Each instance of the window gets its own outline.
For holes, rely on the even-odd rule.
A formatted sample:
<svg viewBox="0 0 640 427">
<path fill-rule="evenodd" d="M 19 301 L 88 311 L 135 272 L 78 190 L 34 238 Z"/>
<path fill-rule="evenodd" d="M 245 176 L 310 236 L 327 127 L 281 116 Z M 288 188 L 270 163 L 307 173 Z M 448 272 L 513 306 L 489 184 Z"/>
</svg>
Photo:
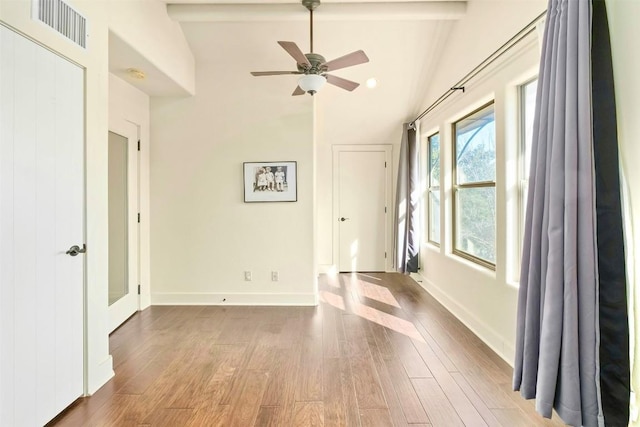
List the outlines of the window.
<svg viewBox="0 0 640 427">
<path fill-rule="evenodd" d="M 528 190 L 528 183 L 530 167 L 534 116 L 536 102 L 537 86 L 538 80 L 536 79 L 522 85 L 519 89 L 519 104 L 520 114 L 519 118 L 520 140 L 520 145 L 519 186 L 519 219 L 518 248 L 517 270 L 518 276 L 523 244 Z"/>
<path fill-rule="evenodd" d="M 495 115 L 493 102 L 453 124 L 454 145 L 453 150 L 453 188 L 454 192 L 453 203 L 454 253 L 468 259 L 495 270 L 496 251 L 495 247 L 496 213 L 495 192 L 496 158 Z"/>
<path fill-rule="evenodd" d="M 440 245 L 440 138 L 438 133 L 428 137 L 428 211 L 428 238 L 429 242 Z"/>
</svg>

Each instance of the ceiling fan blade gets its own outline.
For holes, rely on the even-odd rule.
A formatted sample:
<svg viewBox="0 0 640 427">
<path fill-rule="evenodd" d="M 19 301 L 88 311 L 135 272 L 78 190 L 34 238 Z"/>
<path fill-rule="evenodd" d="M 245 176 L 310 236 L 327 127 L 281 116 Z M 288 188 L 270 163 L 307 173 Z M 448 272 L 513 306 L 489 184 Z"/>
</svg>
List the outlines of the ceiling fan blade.
<svg viewBox="0 0 640 427">
<path fill-rule="evenodd" d="M 262 72 L 252 72 L 250 73 L 254 76 L 264 76 L 283 75 L 298 74 L 302 74 L 301 72 L 297 71 L 264 71 Z"/>
<path fill-rule="evenodd" d="M 295 59 L 298 64 L 304 65 L 311 68 L 311 64 L 307 58 L 297 45 L 293 42 L 287 41 L 278 41 L 278 45 L 279 44 Z"/>
<path fill-rule="evenodd" d="M 352 81 L 335 76 L 327 74 L 323 75 L 326 77 L 328 83 L 332 84 L 348 91 L 352 91 L 357 88 L 360 84 Z"/>
<path fill-rule="evenodd" d="M 362 50 L 359 50 L 343 56 L 330 61 L 322 65 L 327 68 L 327 71 L 332 71 L 343 68 L 369 62 L 369 59 L 366 55 Z"/>
<path fill-rule="evenodd" d="M 297 96 L 306 94 L 305 93 L 305 91 L 298 86 L 297 86 L 293 93 L 292 92 L 292 96 Z"/>
</svg>

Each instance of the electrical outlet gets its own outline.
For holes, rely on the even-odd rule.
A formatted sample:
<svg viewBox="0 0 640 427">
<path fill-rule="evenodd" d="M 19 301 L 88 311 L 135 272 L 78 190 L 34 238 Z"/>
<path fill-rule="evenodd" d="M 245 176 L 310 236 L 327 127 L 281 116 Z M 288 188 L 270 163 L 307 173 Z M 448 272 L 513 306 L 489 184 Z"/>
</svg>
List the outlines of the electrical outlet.
<svg viewBox="0 0 640 427">
<path fill-rule="evenodd" d="M 278 281 L 279 281 L 279 272 L 277 271 L 272 271 L 271 274 L 271 280 L 275 282 Z"/>
<path fill-rule="evenodd" d="M 251 281 L 252 279 L 252 275 L 251 271 L 245 271 L 244 273 L 244 277 L 245 281 Z"/>
</svg>

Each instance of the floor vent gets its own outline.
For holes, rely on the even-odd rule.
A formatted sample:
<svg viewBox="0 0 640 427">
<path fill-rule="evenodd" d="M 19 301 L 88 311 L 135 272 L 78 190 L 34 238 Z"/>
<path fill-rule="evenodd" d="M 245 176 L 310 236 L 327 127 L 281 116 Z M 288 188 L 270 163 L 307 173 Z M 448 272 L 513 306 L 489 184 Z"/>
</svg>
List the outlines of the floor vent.
<svg viewBox="0 0 640 427">
<path fill-rule="evenodd" d="M 33 17 L 49 26 L 81 47 L 86 48 L 86 18 L 62 0 L 33 0 L 34 9 L 33 10 Z"/>
</svg>

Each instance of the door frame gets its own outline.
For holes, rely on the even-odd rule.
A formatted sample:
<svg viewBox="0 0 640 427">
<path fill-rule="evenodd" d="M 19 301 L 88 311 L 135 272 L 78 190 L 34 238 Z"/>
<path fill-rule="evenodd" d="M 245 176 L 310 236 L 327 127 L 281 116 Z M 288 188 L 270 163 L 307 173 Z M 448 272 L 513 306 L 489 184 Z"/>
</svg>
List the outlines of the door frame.
<svg viewBox="0 0 640 427">
<path fill-rule="evenodd" d="M 339 198 L 340 186 L 339 161 L 341 152 L 383 152 L 385 155 L 385 204 L 387 208 L 385 222 L 385 228 L 384 232 L 385 238 L 385 250 L 387 255 L 385 259 L 385 271 L 393 271 L 392 242 L 393 233 L 392 235 L 393 201 L 392 146 L 392 144 L 364 144 L 360 145 L 332 145 L 333 159 L 332 167 L 333 169 L 333 181 L 332 238 L 333 242 L 332 261 L 333 267 L 336 271 L 340 271 L 339 259 L 340 261 L 340 239 L 338 223 L 338 218 L 340 214 Z"/>
<path fill-rule="evenodd" d="M 138 148 L 139 145 L 141 129 L 139 124 L 123 118 L 109 118 L 109 124 L 108 131 L 124 137 L 128 139 L 127 154 L 127 211 L 128 215 L 127 230 L 128 252 L 127 266 L 128 278 L 132 276 L 131 268 L 134 269 L 135 276 L 131 283 L 129 292 L 133 292 L 135 300 L 135 310 L 131 315 L 139 311 L 141 306 L 139 290 L 140 280 L 140 224 L 137 219 L 134 219 L 132 214 L 138 215 L 140 212 L 140 152 Z M 119 327 L 129 316 L 114 324 L 110 305 L 108 305 L 109 321 L 108 329 L 110 333 Z M 131 127 L 135 128 L 135 136 L 132 141 L 127 134 L 132 134 Z M 131 193 L 132 188 L 134 190 L 132 195 Z M 135 152 L 135 156 L 130 154 Z M 114 304 L 118 304 L 118 300 Z"/>
</svg>

